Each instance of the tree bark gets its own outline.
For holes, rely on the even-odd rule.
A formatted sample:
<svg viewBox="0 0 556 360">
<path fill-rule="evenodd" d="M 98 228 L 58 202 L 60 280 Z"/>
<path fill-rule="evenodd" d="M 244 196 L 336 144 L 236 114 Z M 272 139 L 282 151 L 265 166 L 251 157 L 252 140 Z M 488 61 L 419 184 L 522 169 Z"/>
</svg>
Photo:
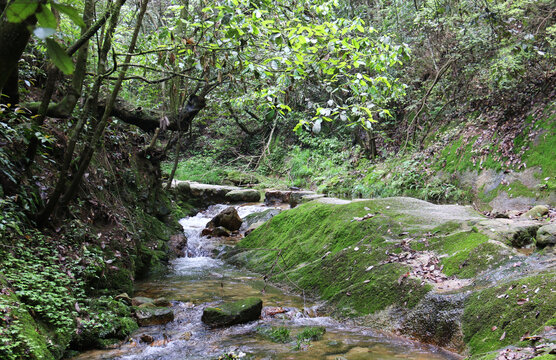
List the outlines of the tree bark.
<svg viewBox="0 0 556 360">
<path fill-rule="evenodd" d="M 29 40 L 31 34 L 28 29 L 32 27 L 36 24 L 37 20 L 34 15 L 29 16 L 27 19 L 19 23 L 12 23 L 7 21 L 7 20 L 4 14 L 0 19 L 0 94 L 3 93 L 4 87 L 10 78 L 12 72 L 17 71 L 17 64 Z M 0 1 L 0 7 L 6 6 L 6 1 Z"/>
</svg>

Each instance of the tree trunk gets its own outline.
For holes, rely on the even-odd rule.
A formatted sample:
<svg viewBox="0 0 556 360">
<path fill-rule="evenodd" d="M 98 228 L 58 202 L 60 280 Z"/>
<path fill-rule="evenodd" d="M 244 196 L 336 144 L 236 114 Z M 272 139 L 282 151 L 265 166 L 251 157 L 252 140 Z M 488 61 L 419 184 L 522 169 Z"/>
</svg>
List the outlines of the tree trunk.
<svg viewBox="0 0 556 360">
<path fill-rule="evenodd" d="M 93 98 L 89 97 L 88 103 L 79 120 L 73 129 L 68 145 L 66 149 L 57 184 L 46 205 L 37 216 L 37 225 L 43 226 L 57 207 L 60 198 L 64 192 L 66 185 L 67 177 L 67 173 L 74 155 L 73 152 L 79 136 L 87 120 L 89 114 L 88 109 L 96 107 L 97 98 L 101 83 L 101 77 L 99 74 L 92 88 Z M 120 0 L 113 6 L 109 28 L 99 58 L 97 72 L 104 75 L 107 56 L 111 46 L 112 37 L 115 31 L 118 21 L 120 10 L 126 0 Z M 74 186 L 75 176 L 69 188 L 62 198 L 63 202 L 68 192 L 74 188 L 76 189 L 78 184 Z M 91 146 L 89 142 L 85 148 L 84 153 L 86 153 Z M 78 168 L 78 173 L 82 169 Z M 79 179 L 83 174 L 82 172 Z"/>
<path fill-rule="evenodd" d="M 72 113 L 81 95 L 83 84 L 87 69 L 87 63 L 89 39 L 87 38 L 86 40 L 79 49 L 75 65 L 75 70 L 72 77 L 72 84 L 67 90 L 67 94 L 59 103 L 55 105 L 56 112 L 68 115 Z M 84 5 L 83 14 L 83 20 L 86 26 L 86 27 L 82 29 L 81 36 L 82 38 L 86 34 L 91 27 L 93 18 L 92 16 L 94 9 L 94 0 L 86 0 Z"/>
<path fill-rule="evenodd" d="M 166 191 L 169 191 L 171 188 L 172 182 L 174 178 L 177 167 L 179 162 L 179 158 L 181 147 L 181 132 L 179 132 L 177 141 L 176 146 L 176 151 L 175 158 L 172 170 L 166 187 Z"/>
<path fill-rule="evenodd" d="M 113 89 L 111 96 L 107 102 L 103 116 L 96 126 L 91 141 L 87 143 L 80 157 L 78 170 L 73 179 L 69 187 L 60 200 L 61 206 L 66 206 L 75 195 L 82 178 L 102 137 L 110 116 L 127 70 L 128 66 L 123 65 Z M 131 55 L 134 51 L 143 18 L 147 8 L 148 0 L 142 0 L 141 9 L 138 15 L 136 24 L 125 61 L 125 64 L 129 64 L 131 60 Z M 112 38 L 115 27 L 107 34 L 106 42 Z M 119 16 L 119 10 L 114 14 Z M 124 0 L 120 0 L 123 6 Z"/>
<path fill-rule="evenodd" d="M 12 71 L 4 86 L 2 90 L 2 95 L 0 98 L 0 104 L 18 104 L 20 99 L 19 94 L 19 79 L 18 72 L 17 68 L 13 71 Z"/>
<path fill-rule="evenodd" d="M 33 27 L 37 21 L 36 17 L 33 15 L 29 16 L 27 19 L 20 23 L 12 23 L 7 21 L 7 20 L 4 14 L 0 19 L 0 93 L 3 93 L 3 90 L 11 76 L 12 72 L 17 71 L 17 64 L 30 38 L 30 33 L 28 29 Z M 0 9 L 7 3 L 4 1 L 0 1 Z"/>
</svg>

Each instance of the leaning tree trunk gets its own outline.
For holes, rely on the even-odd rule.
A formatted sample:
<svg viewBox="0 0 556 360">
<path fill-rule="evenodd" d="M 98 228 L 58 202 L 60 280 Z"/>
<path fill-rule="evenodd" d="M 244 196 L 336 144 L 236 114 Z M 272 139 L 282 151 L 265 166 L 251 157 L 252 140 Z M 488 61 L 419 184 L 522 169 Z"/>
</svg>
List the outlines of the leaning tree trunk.
<svg viewBox="0 0 556 360">
<path fill-rule="evenodd" d="M 73 179 L 69 187 L 60 201 L 61 206 L 66 206 L 69 202 L 74 197 L 77 192 L 78 187 L 85 172 L 88 167 L 94 153 L 100 142 L 100 140 L 103 135 L 109 119 L 128 67 L 127 65 L 123 65 L 113 89 L 111 96 L 107 102 L 103 116 L 96 126 L 91 141 L 85 147 L 80 157 L 78 170 Z M 131 61 L 131 57 L 135 47 L 143 18 L 147 8 L 148 0 L 142 0 L 141 9 L 138 15 L 136 24 L 124 64 L 129 64 Z"/>
<path fill-rule="evenodd" d="M 53 192 L 50 196 L 44 208 L 37 214 L 37 222 L 39 226 L 44 225 L 57 206 L 60 198 L 64 192 L 66 185 L 67 175 L 73 156 L 74 149 L 78 138 L 86 122 L 88 115 L 88 109 L 95 107 L 101 82 L 101 77 L 105 70 L 107 56 L 110 50 L 112 38 L 118 23 L 119 15 L 121 8 L 126 0 L 119 0 L 113 7 L 110 22 L 99 58 L 97 72 L 99 74 L 92 89 L 93 99 L 89 98 L 85 111 L 81 115 L 78 122 L 73 129 L 64 156 L 60 172 L 58 181 Z M 44 100 L 39 110 L 44 110 Z M 69 188 L 72 188 L 73 182 Z M 71 190 L 67 189 L 66 193 Z M 93 101 L 95 105 L 91 105 Z"/>
</svg>

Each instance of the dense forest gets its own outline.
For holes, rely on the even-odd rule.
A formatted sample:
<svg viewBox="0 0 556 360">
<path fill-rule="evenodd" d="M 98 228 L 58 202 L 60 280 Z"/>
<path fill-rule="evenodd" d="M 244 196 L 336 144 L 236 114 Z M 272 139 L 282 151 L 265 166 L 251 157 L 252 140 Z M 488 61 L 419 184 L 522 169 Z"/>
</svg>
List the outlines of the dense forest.
<svg viewBox="0 0 556 360">
<path fill-rule="evenodd" d="M 236 266 L 248 268 L 291 292 L 325 300 L 334 319 L 359 319 L 368 327 L 426 343 L 472 359 L 553 359 L 556 351 L 556 277 L 554 273 L 556 234 L 556 6 L 553 0 L 274 0 L 0 0 L 0 359 L 67 359 L 85 350 L 114 348 L 146 336 L 134 287 L 138 281 L 168 274 L 168 264 L 184 255 L 185 239 L 179 221 L 218 203 L 257 202 L 266 191 L 266 204 L 289 203 L 293 209 L 263 219 L 239 220 L 259 228 L 222 227 L 227 249 L 219 255 Z M 323 335 L 308 328 L 298 334 L 295 352 L 311 352 Z M 274 327 L 251 334 L 280 343 L 289 329 Z M 253 201 L 215 194 L 215 188 L 236 192 L 255 191 Z M 206 358 L 228 359 L 252 355 L 222 349 Z M 450 303 L 450 318 L 423 319 L 419 311 L 442 314 Z M 454 287 L 447 302 L 436 284 Z M 337 359 L 376 358 L 357 357 L 346 350 Z M 174 309 L 190 302 L 170 298 Z"/>
</svg>

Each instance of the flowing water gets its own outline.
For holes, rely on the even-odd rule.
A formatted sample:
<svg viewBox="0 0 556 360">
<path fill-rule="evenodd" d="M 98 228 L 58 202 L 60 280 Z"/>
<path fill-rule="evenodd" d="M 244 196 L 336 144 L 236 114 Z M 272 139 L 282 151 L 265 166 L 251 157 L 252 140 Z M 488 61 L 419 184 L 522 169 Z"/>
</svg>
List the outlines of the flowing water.
<svg viewBox="0 0 556 360">
<path fill-rule="evenodd" d="M 188 240 L 187 256 L 173 260 L 169 274 L 136 284 L 136 296 L 164 297 L 172 301 L 176 320 L 165 325 L 140 328 L 131 336 L 130 340 L 116 349 L 84 352 L 75 359 L 159 360 L 214 359 L 225 353 L 233 353 L 247 359 L 344 359 L 352 360 L 369 359 L 405 359 L 424 360 L 457 359 L 454 355 L 432 347 L 385 335 L 344 322 L 340 322 L 319 313 L 319 304 L 307 301 L 303 297 L 288 294 L 277 288 L 265 285 L 260 275 L 236 268 L 210 256 L 213 250 L 221 244 L 216 240 L 200 236 L 200 232 L 211 218 L 227 206 L 217 204 L 206 211 L 180 221 Z M 261 297 L 264 305 L 263 314 L 271 307 L 280 308 L 283 313 L 273 316 L 264 316 L 258 321 L 222 329 L 208 329 L 200 320 L 204 307 L 216 305 L 223 301 L 236 301 L 251 296 Z M 280 344 L 266 340 L 255 331 L 259 326 L 281 326 L 289 328 L 293 338 L 304 326 L 324 326 L 327 330 L 322 340 L 304 344 L 297 350 L 295 342 Z M 240 217 L 269 208 L 261 205 L 237 206 Z M 154 342 L 147 344 L 139 340 L 144 334 L 154 337 Z"/>
</svg>

